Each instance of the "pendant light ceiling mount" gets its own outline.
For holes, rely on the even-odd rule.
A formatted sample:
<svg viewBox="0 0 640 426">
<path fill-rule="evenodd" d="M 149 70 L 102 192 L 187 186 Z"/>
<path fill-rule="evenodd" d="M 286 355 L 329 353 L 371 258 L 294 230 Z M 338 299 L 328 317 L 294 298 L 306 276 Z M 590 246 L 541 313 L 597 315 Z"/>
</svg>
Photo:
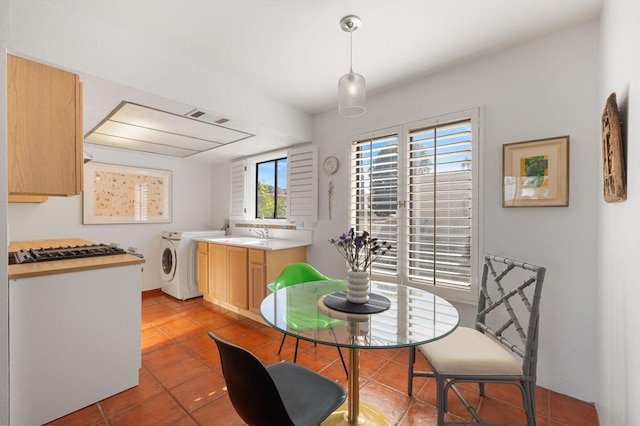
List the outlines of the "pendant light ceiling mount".
<svg viewBox="0 0 640 426">
<path fill-rule="evenodd" d="M 353 15 L 348 15 L 341 19 L 340 24 L 343 31 L 350 33 L 350 68 L 349 73 L 342 76 L 338 83 L 339 94 L 338 105 L 338 111 L 341 116 L 350 117 L 356 117 L 362 115 L 366 112 L 365 104 L 366 96 L 365 80 L 363 76 L 353 72 L 352 65 L 352 42 L 353 32 L 360 28 L 361 24 L 360 17 Z"/>
<path fill-rule="evenodd" d="M 359 17 L 355 15 L 347 15 L 349 16 L 345 16 L 340 22 L 340 25 L 343 31 L 347 32 L 351 32 L 355 31 L 360 28 L 361 24 L 361 21 Z"/>
</svg>

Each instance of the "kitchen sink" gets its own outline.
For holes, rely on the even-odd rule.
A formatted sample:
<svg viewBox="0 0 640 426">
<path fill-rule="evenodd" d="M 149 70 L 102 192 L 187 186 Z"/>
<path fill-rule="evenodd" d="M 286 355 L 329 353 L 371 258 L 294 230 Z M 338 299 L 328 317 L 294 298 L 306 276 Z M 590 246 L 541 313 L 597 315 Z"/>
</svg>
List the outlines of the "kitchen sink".
<svg viewBox="0 0 640 426">
<path fill-rule="evenodd" d="M 245 245 L 252 245 L 265 244 L 270 240 L 266 239 L 262 239 L 254 237 L 227 237 L 223 238 L 213 238 L 209 241 L 214 242 L 224 242 Z"/>
<path fill-rule="evenodd" d="M 249 248 L 253 247 L 257 249 L 268 250 L 279 250 L 305 246 L 311 245 L 311 242 L 273 238 L 267 239 L 255 237 L 233 236 L 228 236 L 226 237 L 220 237 L 204 238 L 199 241 L 205 241 L 211 243 L 217 243 Z"/>
</svg>

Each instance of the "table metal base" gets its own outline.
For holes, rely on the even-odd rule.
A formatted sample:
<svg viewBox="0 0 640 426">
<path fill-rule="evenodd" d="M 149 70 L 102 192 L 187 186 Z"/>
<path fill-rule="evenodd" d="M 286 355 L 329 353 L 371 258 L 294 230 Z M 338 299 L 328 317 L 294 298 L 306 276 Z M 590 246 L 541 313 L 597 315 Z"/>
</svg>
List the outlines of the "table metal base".
<svg viewBox="0 0 640 426">
<path fill-rule="evenodd" d="M 360 402 L 359 407 L 359 413 L 357 421 L 352 423 L 349 422 L 348 402 L 345 402 L 324 421 L 323 421 L 320 426 L 364 425 L 390 425 L 390 423 L 383 413 L 372 405 L 364 402 Z"/>
<path fill-rule="evenodd" d="M 357 347 L 349 347 L 349 363 L 348 394 L 347 400 L 322 423 L 323 426 L 346 425 L 381 425 L 388 426 L 390 424 L 386 417 L 382 412 L 371 405 L 360 401 L 359 394 L 359 369 L 360 359 L 359 354 L 361 350 Z M 352 335 L 357 336 L 357 331 L 353 331 Z"/>
</svg>

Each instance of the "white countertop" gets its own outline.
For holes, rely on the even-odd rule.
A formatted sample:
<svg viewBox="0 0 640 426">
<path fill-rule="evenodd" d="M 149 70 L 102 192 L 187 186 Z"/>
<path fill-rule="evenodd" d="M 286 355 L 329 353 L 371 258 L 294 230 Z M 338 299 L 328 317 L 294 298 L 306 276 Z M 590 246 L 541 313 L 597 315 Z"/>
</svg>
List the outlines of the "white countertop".
<svg viewBox="0 0 640 426">
<path fill-rule="evenodd" d="M 250 248 L 265 250 L 281 250 L 312 245 L 310 241 L 304 241 L 280 239 L 273 238 L 265 239 L 253 237 L 233 236 L 227 236 L 225 237 L 201 237 L 195 238 L 195 240 L 204 242 L 236 246 Z"/>
</svg>

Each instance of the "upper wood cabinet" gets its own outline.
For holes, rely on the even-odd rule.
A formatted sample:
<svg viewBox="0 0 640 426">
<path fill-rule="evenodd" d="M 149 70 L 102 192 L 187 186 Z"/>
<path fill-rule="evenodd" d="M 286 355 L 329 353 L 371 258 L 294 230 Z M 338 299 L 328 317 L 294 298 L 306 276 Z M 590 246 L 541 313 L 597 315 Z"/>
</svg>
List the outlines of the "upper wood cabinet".
<svg viewBox="0 0 640 426">
<path fill-rule="evenodd" d="M 82 87 L 78 75 L 14 56 L 8 54 L 7 63 L 8 171 L 8 194 L 19 194 L 65 196 L 80 194 L 82 186 L 83 146 L 82 121 Z"/>
</svg>

